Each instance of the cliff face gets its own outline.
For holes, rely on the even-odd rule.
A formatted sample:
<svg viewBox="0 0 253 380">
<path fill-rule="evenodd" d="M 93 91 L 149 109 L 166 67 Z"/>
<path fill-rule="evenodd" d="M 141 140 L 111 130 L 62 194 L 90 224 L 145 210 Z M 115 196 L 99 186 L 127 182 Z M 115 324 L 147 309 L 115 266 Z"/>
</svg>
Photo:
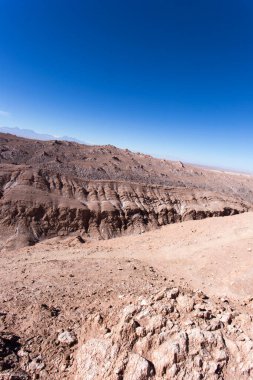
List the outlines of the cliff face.
<svg viewBox="0 0 253 380">
<path fill-rule="evenodd" d="M 2 232 L 2 244 L 9 248 L 16 248 L 23 245 L 32 244 L 44 238 L 52 237 L 56 235 L 67 235 L 76 231 L 85 238 L 109 238 L 132 233 L 140 233 L 164 225 L 190 219 L 198 219 L 215 216 L 224 216 L 247 211 L 250 206 L 246 203 L 225 195 L 193 188 L 171 188 L 159 186 L 146 186 L 134 183 L 107 181 L 85 181 L 70 179 L 59 174 L 54 175 L 23 166 L 7 165 L 1 168 L 1 177 L 0 224 Z"/>
</svg>

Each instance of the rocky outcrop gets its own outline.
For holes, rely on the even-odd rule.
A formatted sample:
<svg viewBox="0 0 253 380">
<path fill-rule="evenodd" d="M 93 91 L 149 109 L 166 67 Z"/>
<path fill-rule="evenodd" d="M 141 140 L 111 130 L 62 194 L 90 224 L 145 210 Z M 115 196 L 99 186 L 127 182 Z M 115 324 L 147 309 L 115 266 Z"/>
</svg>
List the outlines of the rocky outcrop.
<svg viewBox="0 0 253 380">
<path fill-rule="evenodd" d="M 173 288 L 166 288 L 148 299 L 140 299 L 124 308 L 120 318 L 109 314 L 105 318 L 89 316 L 83 330 L 83 343 L 80 338 L 80 346 L 76 354 L 75 371 L 74 380 L 120 380 L 140 380 L 185 379 L 189 380 L 206 379 L 248 379 L 253 377 L 253 369 L 252 365 L 253 351 L 252 318 L 247 314 L 240 313 L 231 306 L 228 300 L 220 300 L 216 303 L 199 291 L 192 293 L 185 289 Z"/>
<path fill-rule="evenodd" d="M 250 313 L 252 309 L 252 298 L 240 306 L 227 299 L 211 299 L 199 290 L 192 291 L 188 288 L 174 287 L 172 285 L 155 292 L 147 298 L 141 297 L 128 299 L 121 309 L 109 307 L 101 312 L 92 308 L 85 316 L 80 327 L 78 322 L 74 324 L 78 337 L 70 329 L 58 333 L 60 321 L 47 311 L 47 319 L 43 326 L 51 322 L 50 336 L 42 338 L 41 334 L 43 330 L 35 331 L 30 339 L 23 339 L 12 333 L 0 331 L 0 379 L 7 380 L 49 379 L 56 380 L 64 379 L 73 380 L 162 380 L 166 379 L 187 380 L 205 379 L 210 380 L 251 379 L 253 375 L 253 322 Z M 40 314 L 34 324 L 46 318 Z M 43 346 L 42 355 L 38 351 L 39 346 Z M 42 304 L 41 308 L 45 309 L 46 305 Z"/>
<path fill-rule="evenodd" d="M 2 174 L 0 208 L 0 228 L 6 232 L 2 236 L 2 246 L 11 249 L 35 243 L 43 239 L 59 235 L 63 236 L 73 233 L 78 233 L 84 240 L 88 238 L 99 238 L 106 239 L 122 235 L 140 233 L 164 225 L 191 219 L 200 219 L 208 217 L 231 215 L 247 211 L 250 205 L 228 196 L 208 191 L 190 188 L 172 188 L 160 186 L 146 186 L 134 183 L 107 181 L 83 181 L 79 179 L 72 179 L 60 174 L 50 175 L 46 172 L 22 166 L 7 165 L 2 168 Z"/>
</svg>

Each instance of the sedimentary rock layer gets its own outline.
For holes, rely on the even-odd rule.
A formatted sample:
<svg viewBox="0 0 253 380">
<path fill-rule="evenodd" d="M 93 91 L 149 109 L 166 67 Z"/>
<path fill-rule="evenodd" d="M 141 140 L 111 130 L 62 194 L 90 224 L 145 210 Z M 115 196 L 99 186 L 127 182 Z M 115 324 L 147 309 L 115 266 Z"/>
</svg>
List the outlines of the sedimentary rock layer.
<svg viewBox="0 0 253 380">
<path fill-rule="evenodd" d="M 106 181 L 89 181 L 71 180 L 64 176 L 58 175 L 51 175 L 22 166 L 9 165 L 2 168 L 2 176 L 0 210 L 0 222 L 2 229 L 6 229 L 4 244 L 10 248 L 19 245 L 32 244 L 39 240 L 57 235 L 65 235 L 78 231 L 83 237 L 100 238 L 108 238 L 131 233 L 141 233 L 152 228 L 189 219 L 198 219 L 215 216 L 224 216 L 243 212 L 248 210 L 249 205 L 233 198 L 216 193 L 199 189 L 169 188 L 158 186 L 146 186 L 133 183 Z"/>
</svg>

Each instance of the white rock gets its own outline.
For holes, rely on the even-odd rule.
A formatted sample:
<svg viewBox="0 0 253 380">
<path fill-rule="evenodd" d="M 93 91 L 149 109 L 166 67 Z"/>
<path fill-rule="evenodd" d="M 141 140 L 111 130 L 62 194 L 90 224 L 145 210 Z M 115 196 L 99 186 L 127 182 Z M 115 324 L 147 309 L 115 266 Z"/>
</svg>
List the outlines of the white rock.
<svg viewBox="0 0 253 380">
<path fill-rule="evenodd" d="M 76 335 L 72 332 L 65 330 L 67 331 L 64 331 L 58 335 L 58 341 L 63 344 L 71 346 L 73 344 L 77 342 L 77 340 Z"/>
</svg>

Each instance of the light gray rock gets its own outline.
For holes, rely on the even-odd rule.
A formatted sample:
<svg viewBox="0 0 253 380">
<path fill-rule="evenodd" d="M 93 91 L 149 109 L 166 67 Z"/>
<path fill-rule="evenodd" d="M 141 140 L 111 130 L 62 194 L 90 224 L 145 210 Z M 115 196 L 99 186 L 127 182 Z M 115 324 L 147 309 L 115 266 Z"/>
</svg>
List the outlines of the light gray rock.
<svg viewBox="0 0 253 380">
<path fill-rule="evenodd" d="M 77 341 L 76 335 L 73 333 L 75 332 L 67 331 L 68 330 L 64 331 L 58 335 L 58 340 L 61 344 L 70 346 L 76 343 Z"/>
<path fill-rule="evenodd" d="M 154 374 L 155 373 L 153 364 L 140 355 L 134 353 L 130 353 L 128 363 L 126 367 L 126 369 L 124 373 L 124 380 L 146 380 L 151 378 Z"/>
<path fill-rule="evenodd" d="M 100 339 L 91 339 L 81 346 L 81 347 L 78 351 L 76 359 L 77 369 L 76 373 L 75 380 L 103 380 L 109 378 L 109 374 L 114 360 L 118 351 L 118 346 L 113 346 L 110 340 Z"/>
</svg>

